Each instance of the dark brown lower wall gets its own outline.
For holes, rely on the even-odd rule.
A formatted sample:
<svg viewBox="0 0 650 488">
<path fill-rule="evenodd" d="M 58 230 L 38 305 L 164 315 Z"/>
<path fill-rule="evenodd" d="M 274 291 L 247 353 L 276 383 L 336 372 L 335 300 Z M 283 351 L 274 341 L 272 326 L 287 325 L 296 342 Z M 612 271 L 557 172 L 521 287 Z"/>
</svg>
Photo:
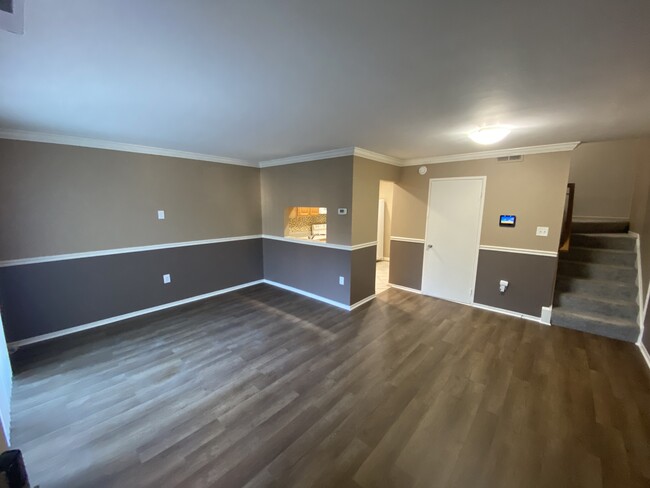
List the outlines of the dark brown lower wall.
<svg viewBox="0 0 650 488">
<path fill-rule="evenodd" d="M 264 273 L 265 279 L 282 284 L 332 300 L 345 305 L 350 305 L 351 251 L 335 249 L 326 247 L 268 239 L 263 239 Z M 339 276 L 344 276 L 345 285 L 339 285 Z"/>
<path fill-rule="evenodd" d="M 0 268 L 0 302 L 8 343 L 93 322 L 258 280 L 263 278 L 262 239 L 247 240 L 129 253 Z M 171 274 L 171 284 L 163 284 L 162 276 L 167 273 Z"/>
<path fill-rule="evenodd" d="M 354 304 L 366 298 L 375 294 L 376 262 L 377 246 L 371 246 L 356 250 L 351 251 L 351 294 L 350 303 Z"/>
<path fill-rule="evenodd" d="M 557 258 L 553 257 L 486 250 L 479 250 L 479 257 L 474 300 L 476 303 L 513 311 L 537 317 L 541 317 L 541 308 L 550 306 L 552 302 L 557 265 Z M 509 286 L 505 294 L 499 294 L 499 280 L 505 280 L 509 282 Z"/>
<path fill-rule="evenodd" d="M 389 275 L 389 283 L 419 290 L 421 289 L 424 246 L 424 243 L 419 243 L 391 240 L 391 251 Z"/>
</svg>

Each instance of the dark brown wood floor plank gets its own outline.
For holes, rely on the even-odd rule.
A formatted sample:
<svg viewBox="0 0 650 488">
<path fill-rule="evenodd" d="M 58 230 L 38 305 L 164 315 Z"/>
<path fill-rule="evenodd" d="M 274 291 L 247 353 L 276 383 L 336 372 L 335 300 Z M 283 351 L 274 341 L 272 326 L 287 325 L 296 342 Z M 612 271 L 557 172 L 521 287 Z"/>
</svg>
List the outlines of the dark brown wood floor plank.
<svg viewBox="0 0 650 488">
<path fill-rule="evenodd" d="M 609 487 L 650 487 L 650 374 L 635 346 L 392 289 L 350 313 L 266 285 L 262 285 L 22 349 L 12 358 L 15 372 L 12 431 L 15 447 L 23 449 L 32 482 L 44 488 L 109 487 L 371 487 Z"/>
</svg>

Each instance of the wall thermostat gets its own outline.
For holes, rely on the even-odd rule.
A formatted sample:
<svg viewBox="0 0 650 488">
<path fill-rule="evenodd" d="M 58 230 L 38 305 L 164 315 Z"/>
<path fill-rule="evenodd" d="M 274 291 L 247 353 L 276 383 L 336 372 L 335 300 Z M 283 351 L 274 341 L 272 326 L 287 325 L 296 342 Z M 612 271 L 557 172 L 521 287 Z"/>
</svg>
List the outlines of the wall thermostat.
<svg viewBox="0 0 650 488">
<path fill-rule="evenodd" d="M 516 221 L 516 216 L 514 215 L 501 215 L 499 221 L 499 226 L 504 227 L 515 227 Z"/>
<path fill-rule="evenodd" d="M 428 169 L 427 168 L 426 166 L 420 166 L 422 167 L 418 168 L 418 172 L 420 175 L 424 175 L 426 174 Z"/>
<path fill-rule="evenodd" d="M 347 215 L 347 208 L 338 208 L 338 215 Z"/>
</svg>

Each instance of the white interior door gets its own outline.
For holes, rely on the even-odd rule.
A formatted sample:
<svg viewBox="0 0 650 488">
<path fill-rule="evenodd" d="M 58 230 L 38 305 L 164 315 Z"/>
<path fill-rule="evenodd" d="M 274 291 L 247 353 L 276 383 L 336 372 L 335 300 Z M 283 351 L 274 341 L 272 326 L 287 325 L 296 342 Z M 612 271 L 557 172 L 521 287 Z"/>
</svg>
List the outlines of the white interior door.
<svg viewBox="0 0 650 488">
<path fill-rule="evenodd" d="M 383 259 L 384 255 L 384 243 L 385 221 L 385 199 L 379 199 L 378 208 L 378 214 L 377 237 L 377 248 L 376 258 L 378 261 Z"/>
<path fill-rule="evenodd" d="M 430 179 L 422 284 L 422 293 L 432 296 L 462 303 L 472 303 L 475 283 L 483 204 L 484 177 L 465 178 Z"/>
<path fill-rule="evenodd" d="M 10 412 L 12 388 L 12 371 L 7 348 L 1 316 L 0 317 L 0 453 L 9 447 L 10 441 Z"/>
</svg>

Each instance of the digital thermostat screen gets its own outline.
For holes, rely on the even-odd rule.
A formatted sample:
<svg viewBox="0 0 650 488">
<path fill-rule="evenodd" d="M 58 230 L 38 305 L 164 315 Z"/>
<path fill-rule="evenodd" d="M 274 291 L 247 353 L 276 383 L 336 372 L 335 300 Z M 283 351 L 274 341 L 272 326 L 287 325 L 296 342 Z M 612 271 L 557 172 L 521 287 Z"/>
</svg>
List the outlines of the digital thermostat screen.
<svg viewBox="0 0 650 488">
<path fill-rule="evenodd" d="M 516 216 L 514 215 L 500 215 L 499 225 L 503 227 L 514 227 L 516 223 Z"/>
</svg>

